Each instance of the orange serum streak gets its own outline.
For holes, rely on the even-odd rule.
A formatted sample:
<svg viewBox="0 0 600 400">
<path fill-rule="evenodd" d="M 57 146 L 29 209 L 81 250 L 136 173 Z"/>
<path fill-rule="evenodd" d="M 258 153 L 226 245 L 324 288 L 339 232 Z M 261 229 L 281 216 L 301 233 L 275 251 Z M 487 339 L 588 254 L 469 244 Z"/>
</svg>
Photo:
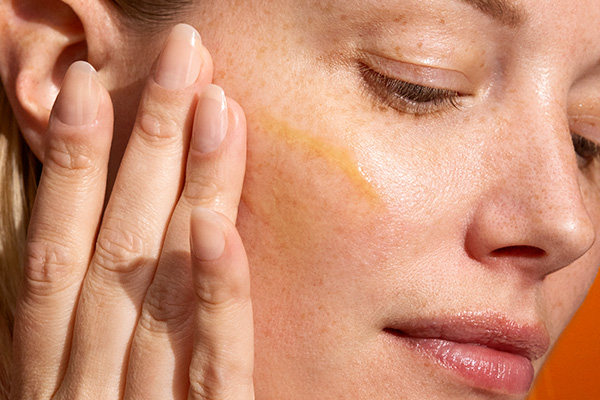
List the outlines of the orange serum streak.
<svg viewBox="0 0 600 400">
<path fill-rule="evenodd" d="M 347 178 L 354 188 L 363 199 L 368 200 L 372 205 L 381 204 L 381 199 L 375 188 L 361 169 L 350 152 L 308 132 L 290 127 L 286 122 L 276 120 L 270 117 L 260 116 L 260 124 L 264 131 L 269 133 L 296 150 L 301 150 L 308 159 L 320 159 L 324 161 L 329 165 L 342 172 Z"/>
</svg>

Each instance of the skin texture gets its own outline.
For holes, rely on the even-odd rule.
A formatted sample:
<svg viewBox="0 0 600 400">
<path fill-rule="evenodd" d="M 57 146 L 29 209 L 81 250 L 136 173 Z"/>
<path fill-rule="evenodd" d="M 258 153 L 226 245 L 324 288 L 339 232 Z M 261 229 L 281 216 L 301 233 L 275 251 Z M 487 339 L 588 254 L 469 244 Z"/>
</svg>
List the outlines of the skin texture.
<svg viewBox="0 0 600 400">
<path fill-rule="evenodd" d="M 600 110 L 596 95 L 600 83 L 598 1 L 511 1 L 524 17 L 508 26 L 459 1 L 243 1 L 200 2 L 184 19 L 199 31 L 215 65 L 213 80 L 244 107 L 248 126 L 248 158 L 236 225 L 248 255 L 254 316 L 255 353 L 254 388 L 257 399 L 518 399 L 526 394 L 485 390 L 446 370 L 384 330 L 418 320 L 475 318 L 491 325 L 500 320 L 518 327 L 536 326 L 553 344 L 583 299 L 597 272 L 600 250 L 596 237 L 600 223 L 600 166 L 598 159 L 581 160 L 573 149 L 570 131 L 598 143 Z M 165 34 L 157 34 L 142 48 L 138 37 L 125 30 L 108 35 L 123 58 L 89 52 L 90 62 L 101 58 L 97 71 L 112 93 L 117 112 L 113 154 L 118 160 L 132 127 L 137 96 Z M 362 78 L 361 63 L 397 79 L 460 92 L 457 107 L 450 104 L 419 112 L 388 101 Z M 177 345 L 190 335 L 184 328 L 181 334 L 144 343 L 137 355 L 156 356 L 149 364 L 158 371 L 162 355 L 175 371 L 188 361 L 191 347 Z M 168 283 L 173 269 L 159 267 L 187 257 L 187 228 L 178 229 L 183 218 L 176 211 L 165 244 L 157 274 Z M 160 292 L 167 304 L 181 304 L 184 316 L 192 313 L 184 274 Z M 235 221 L 235 199 L 223 200 L 219 193 L 208 203 Z M 85 18 L 77 2 L 71 2 L 84 24 L 92 24 L 103 15 L 100 9 Z M 129 191 L 118 179 L 112 197 L 125 198 Z M 164 106 L 167 114 L 195 103 L 182 94 L 182 106 Z M 169 95 L 158 95 L 157 104 L 171 104 Z M 107 173 L 110 181 L 117 168 L 114 157 Z M 536 373 L 548 352 L 533 362 Z M 144 69 L 126 70 L 132 59 Z M 205 168 L 201 162 L 187 166 L 194 170 Z M 211 80 L 202 73 L 198 83 Z M 194 270 L 207 272 L 192 261 Z M 130 385 L 143 387 L 143 379 Z"/>
<path fill-rule="evenodd" d="M 322 398 L 325 387 L 330 398 L 478 398 L 495 397 L 461 385 L 410 352 L 387 349 L 381 330 L 389 320 L 486 310 L 523 323 L 542 322 L 554 342 L 582 299 L 597 270 L 598 245 L 591 247 L 599 224 L 597 161 L 586 171 L 578 171 L 568 132 L 569 120 L 593 96 L 594 88 L 580 82 L 592 79 L 599 52 L 591 17 L 597 4 L 519 2 L 529 18 L 516 30 L 492 22 L 471 7 L 455 2 L 375 2 L 271 2 L 273 12 L 241 7 L 222 16 L 246 39 L 232 41 L 233 48 L 210 46 L 211 41 L 227 42 L 215 25 L 202 31 L 218 65 L 236 65 L 217 76 L 244 105 L 249 118 L 249 160 L 238 225 L 249 251 L 257 326 L 257 398 Z M 352 63 L 367 53 L 405 62 L 459 71 L 470 81 L 469 98 L 462 109 L 421 116 L 405 115 L 373 103 L 363 90 Z M 373 202 L 337 164 L 269 134 L 287 128 L 263 123 L 259 116 L 265 113 L 293 128 L 292 134 L 316 136 L 334 147 L 348 151 L 383 204 Z M 262 82 L 259 93 L 244 93 L 242 81 Z M 258 56 L 259 70 L 244 61 Z M 540 258 L 532 249 L 544 250 Z M 286 355 L 274 359 L 271 352 Z"/>
</svg>

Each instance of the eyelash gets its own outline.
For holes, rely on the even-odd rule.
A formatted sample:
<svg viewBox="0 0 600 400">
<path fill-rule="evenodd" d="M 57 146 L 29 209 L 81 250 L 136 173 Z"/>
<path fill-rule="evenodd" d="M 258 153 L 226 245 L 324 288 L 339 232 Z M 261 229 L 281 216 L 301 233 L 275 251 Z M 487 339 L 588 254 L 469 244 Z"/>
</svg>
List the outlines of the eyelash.
<svg viewBox="0 0 600 400">
<path fill-rule="evenodd" d="M 461 94 L 457 91 L 424 86 L 391 78 L 372 69 L 365 64 L 359 63 L 359 69 L 364 82 L 369 90 L 369 94 L 374 95 L 376 100 L 387 106 L 404 113 L 418 115 L 431 114 L 453 108 L 460 109 L 460 100 Z M 573 148 L 577 157 L 577 164 L 581 170 L 586 167 L 595 160 L 600 160 L 600 145 L 574 133 L 570 135 L 573 142 Z"/>
<path fill-rule="evenodd" d="M 359 70 L 370 95 L 374 95 L 376 101 L 381 102 L 385 105 L 401 112 L 415 115 L 432 114 L 453 108 L 460 109 L 460 93 L 452 90 L 429 87 L 391 78 L 372 69 L 365 64 L 359 63 Z M 600 160 L 600 145 L 572 132 L 573 147 L 577 157 L 577 164 L 580 169 L 586 168 L 594 160 Z"/>
<path fill-rule="evenodd" d="M 430 114 L 454 108 L 460 109 L 460 93 L 452 90 L 424 86 L 388 77 L 372 69 L 365 64 L 359 62 L 359 69 L 360 73 L 369 93 L 375 96 L 376 100 L 383 103 L 387 106 L 404 113 L 417 115 Z"/>
<path fill-rule="evenodd" d="M 571 134 L 574 150 L 577 157 L 577 164 L 580 169 L 586 168 L 591 163 L 595 160 L 600 160 L 600 145 L 597 144 L 579 135 L 573 133 Z"/>
</svg>

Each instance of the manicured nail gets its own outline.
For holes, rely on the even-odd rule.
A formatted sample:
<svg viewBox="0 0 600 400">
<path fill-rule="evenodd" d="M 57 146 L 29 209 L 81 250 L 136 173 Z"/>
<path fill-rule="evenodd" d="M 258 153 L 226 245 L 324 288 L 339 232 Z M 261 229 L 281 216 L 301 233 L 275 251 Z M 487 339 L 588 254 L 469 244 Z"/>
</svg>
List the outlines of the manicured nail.
<svg viewBox="0 0 600 400">
<path fill-rule="evenodd" d="M 64 124 L 76 126 L 91 124 L 97 117 L 100 99 L 100 84 L 96 72 L 92 66 L 86 62 L 82 61 L 78 61 L 71 65 L 66 74 L 59 94 L 56 101 L 55 108 L 56 115 Z"/>
<path fill-rule="evenodd" d="M 191 26 L 184 24 L 179 24 L 173 28 L 167 40 L 159 58 L 155 79 L 158 84 L 167 89 L 172 90 L 182 89 L 189 86 L 195 82 L 199 74 L 202 67 L 201 39 L 197 31 Z"/>
<path fill-rule="evenodd" d="M 193 209 L 191 219 L 191 246 L 192 254 L 198 259 L 204 261 L 212 261 L 221 257 L 225 249 L 226 241 L 225 235 L 223 230 L 223 226 L 218 215 L 211 210 L 201 207 Z"/>
<path fill-rule="evenodd" d="M 228 126 L 228 111 L 226 98 L 223 89 L 216 85 L 210 84 L 204 88 L 198 104 L 195 115 L 193 134 L 193 146 L 202 153 L 209 153 L 217 149 L 222 142 L 227 132 Z"/>
</svg>

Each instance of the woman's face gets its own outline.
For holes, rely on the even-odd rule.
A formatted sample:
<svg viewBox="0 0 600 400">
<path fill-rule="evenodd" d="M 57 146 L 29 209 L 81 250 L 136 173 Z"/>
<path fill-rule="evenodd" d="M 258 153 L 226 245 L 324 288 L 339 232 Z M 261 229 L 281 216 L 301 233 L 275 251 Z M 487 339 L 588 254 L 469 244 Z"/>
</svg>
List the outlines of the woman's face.
<svg viewBox="0 0 600 400">
<path fill-rule="evenodd" d="M 256 324 L 256 386 L 259 399 L 466 399 L 523 397 L 551 347 L 585 296 L 597 270 L 600 251 L 595 239 L 600 223 L 600 162 L 593 142 L 600 142 L 600 9 L 598 1 L 472 0 L 341 0 L 253 1 L 224 0 L 199 2 L 195 16 L 186 21 L 196 25 L 215 60 L 215 81 L 244 106 L 249 120 L 249 163 L 238 223 L 250 256 Z"/>
</svg>

